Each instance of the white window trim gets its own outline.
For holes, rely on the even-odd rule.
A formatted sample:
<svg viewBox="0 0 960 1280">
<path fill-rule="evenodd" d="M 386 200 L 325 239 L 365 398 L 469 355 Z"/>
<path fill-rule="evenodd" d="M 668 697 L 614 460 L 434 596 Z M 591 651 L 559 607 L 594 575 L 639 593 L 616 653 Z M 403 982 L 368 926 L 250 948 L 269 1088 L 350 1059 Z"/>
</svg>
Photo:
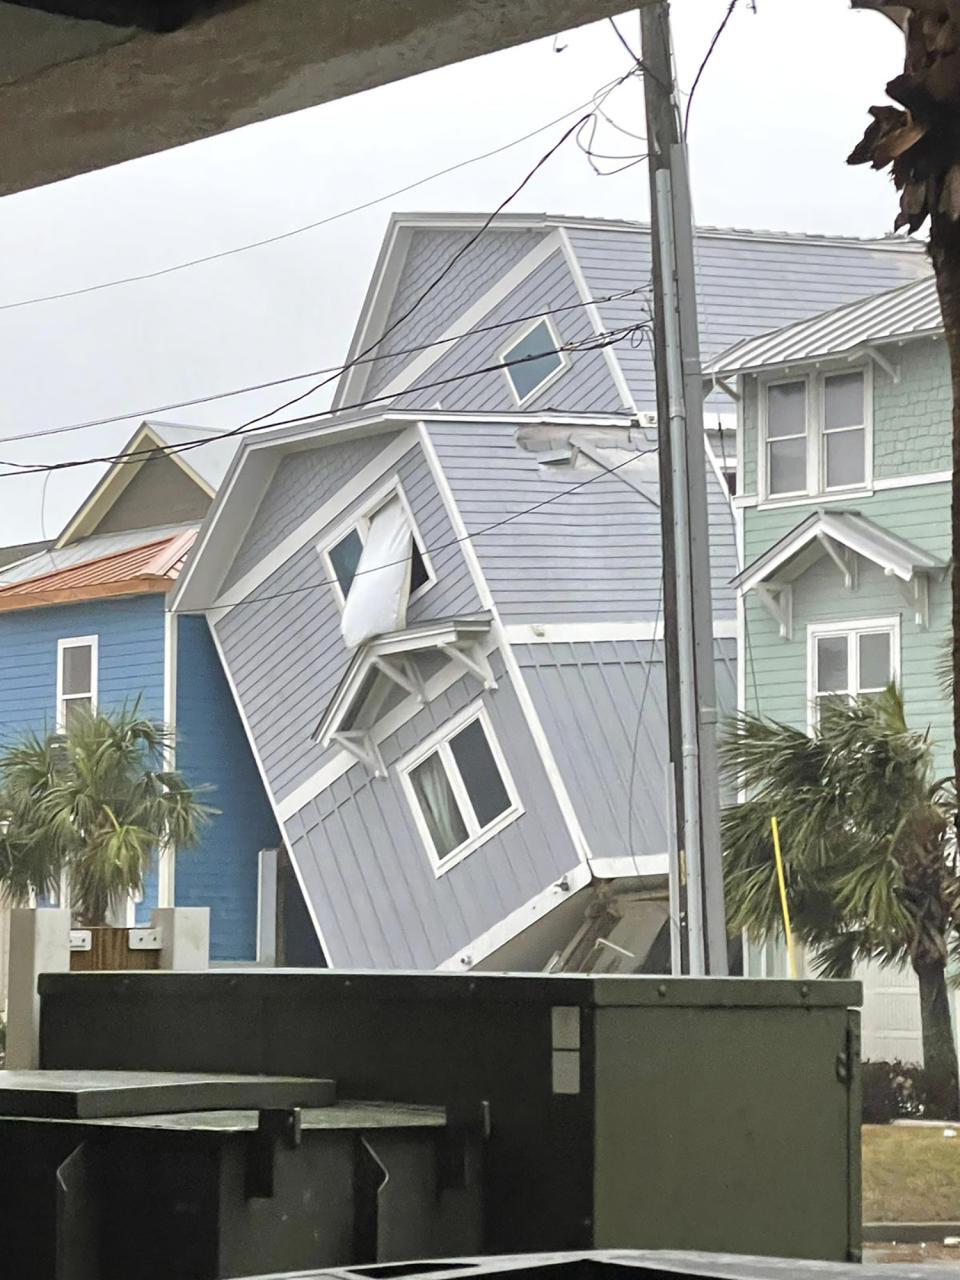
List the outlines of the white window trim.
<svg viewBox="0 0 960 1280">
<path fill-rule="evenodd" d="M 830 367 L 789 375 L 776 375 L 758 379 L 758 482 L 759 506 L 767 506 L 801 504 L 813 497 L 834 498 L 870 495 L 873 491 L 873 420 L 874 416 L 872 363 L 861 365 Z M 864 434 L 864 480 L 854 485 L 826 487 L 825 480 L 824 388 L 826 379 L 845 373 L 857 373 L 863 376 Z M 806 487 L 801 490 L 775 494 L 770 492 L 767 462 L 768 454 L 768 393 L 771 386 L 795 383 L 805 383 L 806 423 Z"/>
<path fill-rule="evenodd" d="M 891 633 L 891 679 L 899 684 L 901 667 L 901 618 L 900 613 L 886 617 L 812 623 L 807 624 L 807 725 L 810 732 L 815 729 L 817 720 L 817 639 L 833 635 L 846 635 L 848 639 L 848 660 L 855 674 L 854 687 L 859 685 L 857 636 L 863 633 L 885 631 Z"/>
<path fill-rule="evenodd" d="M 65 703 L 89 696 L 92 710 L 96 711 L 98 703 L 99 650 L 98 635 L 59 638 L 57 648 L 56 719 L 56 732 L 61 733 L 65 732 Z M 67 649 L 89 647 L 91 651 L 91 685 L 89 694 L 66 695 L 63 690 L 64 654 Z"/>
<path fill-rule="evenodd" d="M 546 315 L 536 317 L 510 336 L 510 339 L 498 350 L 496 360 L 503 365 L 503 373 L 514 402 L 517 408 L 523 407 L 539 395 L 567 370 L 572 363 L 568 353 L 560 349 L 562 345 L 561 339 L 551 318 Z M 506 362 L 511 351 L 541 324 L 546 324 L 560 359 L 560 365 L 524 396 L 520 397 L 510 375 L 511 371 Z"/>
<path fill-rule="evenodd" d="M 406 799 L 435 876 L 439 878 L 523 814 L 524 809 L 483 701 L 476 701 L 444 724 L 398 762 L 395 767 Z M 510 801 L 509 807 L 485 827 L 480 829 L 464 783 L 449 748 L 442 750 L 456 734 L 476 720 L 480 721 L 493 757 Z M 438 856 L 410 776 L 411 771 L 440 748 L 446 773 L 469 833 L 467 840 L 442 858 Z"/>
<path fill-rule="evenodd" d="M 408 602 L 412 603 L 425 594 L 437 581 L 437 577 L 398 476 L 394 475 L 388 480 L 379 486 L 354 513 L 342 521 L 316 545 L 324 566 L 326 579 L 342 612 L 345 604 L 345 598 L 329 552 L 355 528 L 364 543 L 372 515 L 394 496 L 398 497 L 427 574 L 427 580 L 418 588 L 410 593 Z"/>
</svg>

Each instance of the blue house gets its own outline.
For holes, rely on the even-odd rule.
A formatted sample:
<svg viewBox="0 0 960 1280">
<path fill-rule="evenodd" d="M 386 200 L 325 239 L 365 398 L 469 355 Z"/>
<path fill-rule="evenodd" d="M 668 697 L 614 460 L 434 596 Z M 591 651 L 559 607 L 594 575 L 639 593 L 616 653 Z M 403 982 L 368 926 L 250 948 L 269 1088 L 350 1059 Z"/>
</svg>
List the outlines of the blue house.
<svg viewBox="0 0 960 1280">
<path fill-rule="evenodd" d="M 335 402 L 337 413 L 245 438 L 174 591 L 172 607 L 187 616 L 206 613 L 325 954 L 342 967 L 665 971 L 671 962 L 667 877 L 676 866 L 669 818 L 658 463 L 652 358 L 638 326 L 649 320 L 650 231 L 641 225 L 509 214 L 485 232 L 482 217 L 455 215 L 398 215 L 391 223 Z M 740 337 L 922 275 L 924 258 L 909 244 L 702 230 L 697 236 L 702 332 L 708 353 Z M 710 397 L 719 453 L 708 468 L 718 697 L 734 707 L 737 626 L 731 580 L 739 567 L 729 490 L 736 420 L 723 396 Z"/>
<path fill-rule="evenodd" d="M 166 609 L 167 598 L 233 453 L 233 442 L 225 440 L 188 448 L 205 434 L 192 428 L 145 422 L 55 541 L 0 569 L 0 733 L 6 742 L 26 730 L 62 729 L 79 707 L 114 708 L 137 701 L 144 715 L 164 721 L 177 731 L 173 763 L 193 784 L 210 788 L 204 799 L 219 811 L 204 829 L 199 849 L 164 851 L 149 878 L 142 901 L 130 906 L 136 922 L 146 922 L 154 906 L 209 906 L 211 960 L 241 962 L 273 960 L 278 831 L 204 617 L 177 617 Z"/>
</svg>

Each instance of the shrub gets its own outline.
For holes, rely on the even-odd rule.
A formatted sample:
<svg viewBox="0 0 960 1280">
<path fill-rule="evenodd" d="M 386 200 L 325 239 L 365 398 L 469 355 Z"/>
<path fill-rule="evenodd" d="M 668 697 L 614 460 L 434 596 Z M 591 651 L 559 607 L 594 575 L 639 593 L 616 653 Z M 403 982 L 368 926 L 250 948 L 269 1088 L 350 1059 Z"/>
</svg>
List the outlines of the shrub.
<svg viewBox="0 0 960 1280">
<path fill-rule="evenodd" d="M 897 1060 L 892 1062 L 882 1061 L 863 1063 L 862 1073 L 863 1091 L 863 1122 L 869 1124 L 885 1124 L 900 1118 L 923 1118 L 926 1099 L 926 1088 L 923 1068 L 916 1064 L 908 1064 Z"/>
</svg>

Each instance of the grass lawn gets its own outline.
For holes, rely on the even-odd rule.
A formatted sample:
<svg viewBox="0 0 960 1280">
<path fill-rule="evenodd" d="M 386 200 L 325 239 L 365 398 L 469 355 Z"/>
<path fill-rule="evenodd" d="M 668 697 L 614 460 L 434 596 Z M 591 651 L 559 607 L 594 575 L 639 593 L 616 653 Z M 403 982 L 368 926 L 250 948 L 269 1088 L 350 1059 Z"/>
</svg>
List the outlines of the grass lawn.
<svg viewBox="0 0 960 1280">
<path fill-rule="evenodd" d="M 862 1130 L 863 1186 L 863 1220 L 867 1222 L 888 1221 L 960 1221 L 960 1126 L 956 1126 L 958 1137 L 944 1138 L 943 1129 L 894 1125 L 866 1126 Z"/>
</svg>

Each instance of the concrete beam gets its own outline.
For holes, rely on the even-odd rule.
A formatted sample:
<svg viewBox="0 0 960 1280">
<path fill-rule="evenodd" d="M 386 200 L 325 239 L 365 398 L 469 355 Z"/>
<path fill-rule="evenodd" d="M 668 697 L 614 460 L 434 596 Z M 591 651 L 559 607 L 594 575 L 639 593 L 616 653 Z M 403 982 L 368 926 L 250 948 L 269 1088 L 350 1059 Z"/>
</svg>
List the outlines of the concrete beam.
<svg viewBox="0 0 960 1280">
<path fill-rule="evenodd" d="M 444 65 L 525 42 L 623 11 L 624 0 L 348 0 L 245 0 L 198 18 L 179 30 L 163 34 L 115 28 L 0 3 L 0 195 L 26 189 L 189 142 L 357 92 Z"/>
</svg>

